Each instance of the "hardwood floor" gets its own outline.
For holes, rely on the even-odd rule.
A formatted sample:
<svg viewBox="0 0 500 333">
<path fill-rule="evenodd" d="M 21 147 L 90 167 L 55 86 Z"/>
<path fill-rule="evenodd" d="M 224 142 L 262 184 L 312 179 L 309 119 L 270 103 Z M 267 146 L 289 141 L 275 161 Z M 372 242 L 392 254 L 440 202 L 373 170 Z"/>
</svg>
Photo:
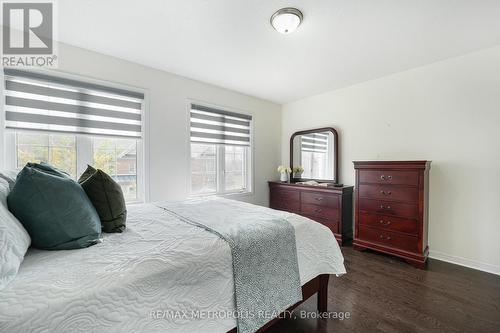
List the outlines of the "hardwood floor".
<svg viewBox="0 0 500 333">
<path fill-rule="evenodd" d="M 350 312 L 350 318 L 341 320 L 333 319 L 301 318 L 301 311 L 315 311 L 316 295 L 296 309 L 292 318 L 282 320 L 267 331 L 271 333 L 286 332 L 333 332 L 337 333 L 346 332 L 475 332 L 500 332 L 500 276 L 486 273 L 430 259 L 426 270 L 419 270 L 396 258 L 367 251 L 363 252 L 354 251 L 351 247 L 342 247 L 348 274 L 338 277 L 330 277 L 328 303 L 330 315 L 334 312 Z"/>
</svg>

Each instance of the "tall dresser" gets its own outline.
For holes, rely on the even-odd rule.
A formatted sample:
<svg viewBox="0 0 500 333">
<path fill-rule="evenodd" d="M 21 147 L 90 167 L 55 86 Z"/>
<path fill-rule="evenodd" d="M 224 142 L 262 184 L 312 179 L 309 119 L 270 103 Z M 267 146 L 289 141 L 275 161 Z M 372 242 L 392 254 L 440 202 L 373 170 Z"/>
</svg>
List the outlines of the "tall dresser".
<svg viewBox="0 0 500 333">
<path fill-rule="evenodd" d="M 403 258 L 409 263 L 419 268 L 424 268 L 428 254 L 427 234 L 428 226 L 428 192 L 430 161 L 355 161 L 356 178 L 355 231 L 353 243 L 354 248 L 360 250 L 367 248 Z"/>
<path fill-rule="evenodd" d="M 342 245 L 348 242 L 352 241 L 352 200 L 353 186 L 329 187 L 325 187 L 305 185 L 283 182 L 269 181 L 270 195 L 270 208 L 287 211 L 307 217 L 328 227 L 332 231 L 338 242 Z"/>
</svg>

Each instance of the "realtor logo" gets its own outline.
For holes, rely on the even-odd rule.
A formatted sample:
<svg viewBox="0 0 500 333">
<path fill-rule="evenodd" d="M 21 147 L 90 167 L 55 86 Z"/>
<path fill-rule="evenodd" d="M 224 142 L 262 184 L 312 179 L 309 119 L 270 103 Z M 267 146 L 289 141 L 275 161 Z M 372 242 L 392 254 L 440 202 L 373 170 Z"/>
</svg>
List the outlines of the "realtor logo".
<svg viewBox="0 0 500 333">
<path fill-rule="evenodd" d="M 54 51 L 54 4 L 52 1 L 34 2 L 20 2 L 4 1 L 2 4 L 2 49 L 3 53 L 2 62 L 3 66 L 44 67 L 55 67 L 55 62 L 57 58 Z"/>
</svg>

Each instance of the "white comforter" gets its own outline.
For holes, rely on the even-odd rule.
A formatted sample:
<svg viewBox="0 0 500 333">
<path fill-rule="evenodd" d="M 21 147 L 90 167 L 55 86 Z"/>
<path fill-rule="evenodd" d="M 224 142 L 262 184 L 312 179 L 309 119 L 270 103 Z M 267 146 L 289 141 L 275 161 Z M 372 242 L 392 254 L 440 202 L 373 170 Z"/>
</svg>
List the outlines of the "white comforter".
<svg viewBox="0 0 500 333">
<path fill-rule="evenodd" d="M 86 249 L 65 251 L 50 251 L 30 250 L 27 255 L 15 280 L 0 293 L 0 332 L 227 332 L 236 326 L 236 320 L 231 314 L 234 310 L 234 291 L 230 248 L 226 242 L 208 231 L 185 223 L 154 205 L 146 204 L 130 206 L 126 232 L 119 234 L 104 234 L 102 243 Z M 280 212 L 295 228 L 301 284 L 305 283 L 320 274 L 345 274 L 342 254 L 330 230 L 318 223 L 294 214 Z M 254 206 L 255 209 L 266 210 L 266 208 Z"/>
</svg>

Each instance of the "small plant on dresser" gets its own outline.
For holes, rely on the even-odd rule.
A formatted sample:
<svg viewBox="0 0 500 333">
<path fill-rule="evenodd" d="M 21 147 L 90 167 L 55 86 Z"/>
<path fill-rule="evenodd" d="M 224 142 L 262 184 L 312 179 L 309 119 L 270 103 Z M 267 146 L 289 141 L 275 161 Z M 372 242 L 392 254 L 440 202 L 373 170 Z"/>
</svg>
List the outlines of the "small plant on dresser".
<svg viewBox="0 0 500 333">
<path fill-rule="evenodd" d="M 281 165 L 279 166 L 278 166 L 277 170 L 280 174 L 280 181 L 285 182 L 289 181 L 288 180 L 288 177 L 291 172 L 292 172 L 291 168 L 286 166 Z"/>
<path fill-rule="evenodd" d="M 428 219 L 428 189 L 430 161 L 355 161 L 354 166 L 356 173 L 356 186 L 355 229 L 353 245 L 355 249 L 361 250 L 367 248 L 403 258 L 409 263 L 419 268 L 424 268 L 429 251 L 427 243 Z"/>
</svg>

